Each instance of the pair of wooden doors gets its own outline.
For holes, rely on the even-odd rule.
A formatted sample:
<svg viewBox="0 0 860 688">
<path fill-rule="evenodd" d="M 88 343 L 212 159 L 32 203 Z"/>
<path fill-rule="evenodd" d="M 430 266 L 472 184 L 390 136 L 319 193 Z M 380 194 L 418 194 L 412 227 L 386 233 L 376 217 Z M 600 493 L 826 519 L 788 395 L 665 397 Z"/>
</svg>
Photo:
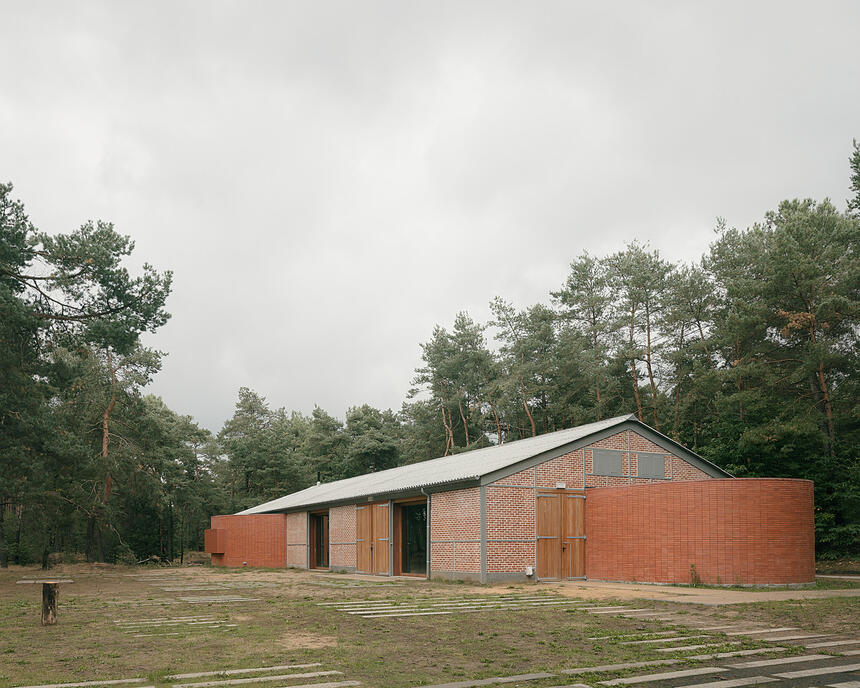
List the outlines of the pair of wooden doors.
<svg viewBox="0 0 860 688">
<path fill-rule="evenodd" d="M 562 489 L 550 492 L 538 492 L 537 497 L 537 575 L 539 579 L 552 579 L 559 580 L 581 578 L 585 578 L 585 509 L 586 501 L 584 491 L 569 492 Z"/>
<path fill-rule="evenodd" d="M 389 504 L 385 502 L 356 506 L 357 540 L 357 572 L 389 575 Z"/>
</svg>

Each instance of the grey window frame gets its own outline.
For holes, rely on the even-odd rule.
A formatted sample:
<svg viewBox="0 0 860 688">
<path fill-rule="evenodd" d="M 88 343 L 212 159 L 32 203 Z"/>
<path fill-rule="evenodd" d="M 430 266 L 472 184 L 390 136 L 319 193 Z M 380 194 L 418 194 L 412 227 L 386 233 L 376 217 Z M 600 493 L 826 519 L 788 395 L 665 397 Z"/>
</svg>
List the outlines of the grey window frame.
<svg viewBox="0 0 860 688">
<path fill-rule="evenodd" d="M 637 478 L 654 479 L 659 479 L 663 480 L 667 479 L 665 467 L 665 454 L 654 452 L 636 452 L 637 458 Z M 659 476 L 656 472 L 652 474 L 643 475 L 642 470 L 642 461 L 643 457 L 649 459 L 654 459 L 655 463 L 659 458 L 660 468 Z"/>
<path fill-rule="evenodd" d="M 619 450 L 603 449 L 592 449 L 593 466 L 592 475 L 612 477 L 625 477 L 623 462 L 623 452 Z M 598 461 L 600 458 L 607 459 L 615 459 L 617 456 L 618 466 L 618 472 L 609 472 L 598 469 Z"/>
</svg>

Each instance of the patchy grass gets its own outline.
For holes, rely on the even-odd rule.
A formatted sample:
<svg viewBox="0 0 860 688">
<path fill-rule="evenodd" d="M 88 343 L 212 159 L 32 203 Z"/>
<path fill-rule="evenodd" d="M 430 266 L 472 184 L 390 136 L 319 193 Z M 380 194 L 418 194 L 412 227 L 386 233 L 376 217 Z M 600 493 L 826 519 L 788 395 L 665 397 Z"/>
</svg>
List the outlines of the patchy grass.
<svg viewBox="0 0 860 688">
<path fill-rule="evenodd" d="M 75 566 L 63 568 L 61 576 L 73 578 L 76 583 L 61 585 L 59 625 L 43 629 L 39 623 L 40 585 L 15 585 L 17 578 L 42 576 L 37 569 L 0 570 L 0 688 L 27 684 L 145 676 L 155 685 L 166 685 L 167 674 L 283 664 L 322 662 L 320 669 L 344 671 L 343 680 L 358 679 L 370 686 L 398 688 L 413 685 L 604 664 L 682 657 L 690 652 L 660 653 L 650 645 L 622 645 L 621 640 L 637 639 L 678 628 L 671 623 L 593 615 L 570 607 L 538 607 L 411 617 L 364 619 L 318 605 L 322 602 L 380 599 L 403 602 L 426 596 L 447 600 L 463 596 L 520 593 L 551 594 L 551 590 L 533 586 L 496 588 L 418 581 L 403 584 L 287 570 L 217 569 L 194 567 L 175 569 L 141 569 Z M 799 626 L 807 630 L 855 630 L 859 598 L 828 599 L 711 607 L 638 600 L 636 605 L 683 612 L 682 618 L 730 619 Z M 184 627 L 169 628 L 172 635 L 138 638 L 119 629 L 115 621 L 205 614 L 239 625 L 231 630 L 194 630 Z M 178 597 L 230 594 L 262 599 L 232 604 L 180 602 Z M 763 641 L 734 639 L 728 649 L 766 647 Z M 215 590 L 164 591 L 163 587 L 235 585 Z M 723 634 L 713 633 L 710 642 L 729 642 Z M 529 682 L 536 688 L 553 682 Z"/>
</svg>

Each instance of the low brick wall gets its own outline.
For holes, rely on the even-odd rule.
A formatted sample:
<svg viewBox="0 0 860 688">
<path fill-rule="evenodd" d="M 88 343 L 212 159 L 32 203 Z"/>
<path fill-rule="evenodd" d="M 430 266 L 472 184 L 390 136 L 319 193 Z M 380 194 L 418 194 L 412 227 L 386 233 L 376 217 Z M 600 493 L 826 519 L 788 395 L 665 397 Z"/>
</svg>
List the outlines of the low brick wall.
<svg viewBox="0 0 860 688">
<path fill-rule="evenodd" d="M 586 519 L 586 574 L 589 579 L 690 584 L 693 580 L 692 566 L 700 582 L 711 584 L 786 584 L 814 582 L 814 536 L 813 483 L 805 480 L 781 479 L 720 479 L 710 480 L 588 489 L 587 494 Z"/>
<path fill-rule="evenodd" d="M 287 563 L 287 516 L 283 514 L 258 514 L 256 515 L 220 515 L 211 517 L 211 528 L 204 532 L 205 551 L 210 552 L 213 565 L 232 567 L 245 565 L 253 567 L 284 567 Z"/>
</svg>

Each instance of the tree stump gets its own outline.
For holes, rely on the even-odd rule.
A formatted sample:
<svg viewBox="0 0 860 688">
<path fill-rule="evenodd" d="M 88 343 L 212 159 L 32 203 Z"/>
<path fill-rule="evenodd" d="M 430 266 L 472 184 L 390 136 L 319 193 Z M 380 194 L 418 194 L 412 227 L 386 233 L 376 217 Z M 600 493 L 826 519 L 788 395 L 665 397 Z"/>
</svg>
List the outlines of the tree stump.
<svg viewBox="0 0 860 688">
<path fill-rule="evenodd" d="M 51 625 L 55 625 L 57 621 L 58 598 L 59 592 L 59 583 L 55 582 L 43 582 L 42 593 L 42 605 L 41 624 L 44 626 Z"/>
</svg>

